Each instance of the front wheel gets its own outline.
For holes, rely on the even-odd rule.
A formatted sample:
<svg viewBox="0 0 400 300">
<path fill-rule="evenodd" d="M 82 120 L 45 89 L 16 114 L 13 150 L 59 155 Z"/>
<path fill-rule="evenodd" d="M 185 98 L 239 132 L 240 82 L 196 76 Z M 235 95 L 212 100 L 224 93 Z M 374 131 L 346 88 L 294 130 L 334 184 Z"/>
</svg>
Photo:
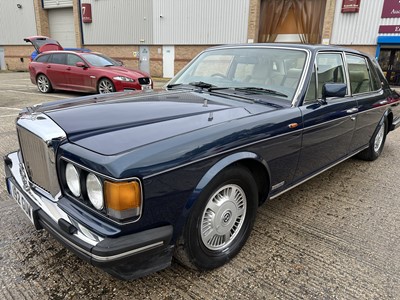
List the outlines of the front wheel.
<svg viewBox="0 0 400 300">
<path fill-rule="evenodd" d="M 219 267 L 226 263 L 238 253 L 245 243 L 252 229 L 254 222 L 258 205 L 257 187 L 251 173 L 248 169 L 235 166 L 227 169 L 218 174 L 206 187 L 193 207 L 181 237 L 178 242 L 175 255 L 178 260 L 185 265 L 192 268 L 202 270 L 207 270 Z"/>
<path fill-rule="evenodd" d="M 378 126 L 375 133 L 371 139 L 369 145 L 369 147 L 358 154 L 357 156 L 361 159 L 369 161 L 372 161 L 378 158 L 382 152 L 385 143 L 388 125 L 387 124 L 387 119 L 385 118 L 383 122 L 380 124 Z"/>
<path fill-rule="evenodd" d="M 98 84 L 98 93 L 101 94 L 115 92 L 115 88 L 113 83 L 108 79 L 106 78 L 104 78 L 100 80 Z"/>
</svg>

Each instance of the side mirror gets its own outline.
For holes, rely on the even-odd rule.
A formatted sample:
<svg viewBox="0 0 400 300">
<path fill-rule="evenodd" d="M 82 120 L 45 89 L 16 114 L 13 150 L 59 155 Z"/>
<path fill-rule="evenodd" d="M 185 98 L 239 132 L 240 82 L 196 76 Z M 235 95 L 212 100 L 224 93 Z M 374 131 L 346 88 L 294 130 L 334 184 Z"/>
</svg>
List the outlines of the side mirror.
<svg viewBox="0 0 400 300">
<path fill-rule="evenodd" d="M 326 103 L 326 98 L 333 97 L 345 97 L 346 95 L 347 89 L 347 85 L 344 83 L 324 83 L 322 87 L 322 98 Z"/>
<path fill-rule="evenodd" d="M 120 66 L 124 66 L 124 64 L 122 60 L 115 60 L 118 64 Z"/>
<path fill-rule="evenodd" d="M 76 62 L 75 66 L 76 65 L 78 67 L 83 68 L 87 68 L 87 65 L 85 63 L 81 62 Z"/>
</svg>

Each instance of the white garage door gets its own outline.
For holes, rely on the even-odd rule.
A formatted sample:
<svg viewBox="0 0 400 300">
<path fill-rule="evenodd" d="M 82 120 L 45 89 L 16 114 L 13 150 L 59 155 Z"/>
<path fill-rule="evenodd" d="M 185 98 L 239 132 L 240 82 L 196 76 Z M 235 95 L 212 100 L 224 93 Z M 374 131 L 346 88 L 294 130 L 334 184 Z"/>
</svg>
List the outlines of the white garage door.
<svg viewBox="0 0 400 300">
<path fill-rule="evenodd" d="M 54 9 L 48 10 L 49 21 L 50 33 L 51 38 L 56 40 L 64 47 L 76 47 L 75 33 L 73 13 L 73 8 L 62 8 L 60 9 Z"/>
</svg>

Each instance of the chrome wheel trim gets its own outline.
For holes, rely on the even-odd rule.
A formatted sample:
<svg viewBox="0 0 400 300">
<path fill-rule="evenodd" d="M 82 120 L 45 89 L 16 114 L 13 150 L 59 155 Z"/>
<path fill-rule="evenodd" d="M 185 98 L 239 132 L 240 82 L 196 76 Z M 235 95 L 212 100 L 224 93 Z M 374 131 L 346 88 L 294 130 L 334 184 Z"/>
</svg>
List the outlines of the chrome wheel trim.
<svg viewBox="0 0 400 300">
<path fill-rule="evenodd" d="M 105 80 L 101 80 L 99 84 L 99 93 L 101 94 L 105 93 L 109 93 L 113 92 L 113 85 L 111 81 Z"/>
<path fill-rule="evenodd" d="M 379 152 L 379 150 L 382 144 L 384 139 L 385 127 L 386 126 L 382 125 L 381 126 L 375 138 L 374 143 L 374 150 L 375 152 Z"/>
<path fill-rule="evenodd" d="M 43 75 L 40 75 L 37 80 L 37 84 L 39 91 L 43 92 L 44 93 L 48 91 L 50 86 L 50 83 L 47 77 Z"/>
<path fill-rule="evenodd" d="M 202 242 L 207 249 L 214 251 L 222 250 L 232 243 L 235 239 L 243 225 L 245 220 L 247 205 L 247 201 L 245 193 L 240 186 L 233 184 L 229 184 L 223 186 L 210 197 L 202 215 L 200 229 L 200 234 Z"/>
</svg>

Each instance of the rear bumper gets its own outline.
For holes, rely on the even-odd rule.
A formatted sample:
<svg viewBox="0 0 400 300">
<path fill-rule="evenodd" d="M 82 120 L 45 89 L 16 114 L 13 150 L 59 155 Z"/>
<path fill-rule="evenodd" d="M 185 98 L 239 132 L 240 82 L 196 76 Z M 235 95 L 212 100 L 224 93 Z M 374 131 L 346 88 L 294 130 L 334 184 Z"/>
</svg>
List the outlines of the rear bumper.
<svg viewBox="0 0 400 300">
<path fill-rule="evenodd" d="M 23 178 L 25 170 L 17 152 L 13 152 L 4 158 L 6 174 L 7 189 L 10 195 L 16 195 L 11 190 L 18 190 L 18 197 L 23 197 L 31 207 L 33 223 L 37 229 L 46 229 L 52 236 L 82 259 L 94 265 L 119 278 L 128 280 L 140 277 L 168 267 L 171 263 L 173 247 L 170 243 L 173 231 L 173 227 L 169 225 L 147 230 L 132 234 L 120 236 L 115 238 L 97 235 L 88 228 L 86 228 L 64 212 L 57 204 L 59 198 L 51 199 L 45 197 L 36 190 L 29 188 Z"/>
</svg>

